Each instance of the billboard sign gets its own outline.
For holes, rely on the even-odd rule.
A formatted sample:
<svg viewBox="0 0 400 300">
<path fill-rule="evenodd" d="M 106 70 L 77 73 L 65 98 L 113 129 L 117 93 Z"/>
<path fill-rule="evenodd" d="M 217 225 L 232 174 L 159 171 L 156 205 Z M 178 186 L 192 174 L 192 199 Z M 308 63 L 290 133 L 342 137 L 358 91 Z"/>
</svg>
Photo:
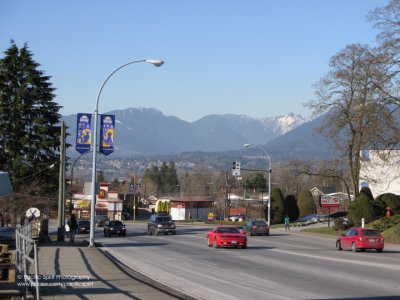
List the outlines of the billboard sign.
<svg viewBox="0 0 400 300">
<path fill-rule="evenodd" d="M 322 195 L 320 199 L 320 206 L 323 207 L 339 207 L 340 205 L 339 197 L 338 196 L 326 195 Z"/>
</svg>

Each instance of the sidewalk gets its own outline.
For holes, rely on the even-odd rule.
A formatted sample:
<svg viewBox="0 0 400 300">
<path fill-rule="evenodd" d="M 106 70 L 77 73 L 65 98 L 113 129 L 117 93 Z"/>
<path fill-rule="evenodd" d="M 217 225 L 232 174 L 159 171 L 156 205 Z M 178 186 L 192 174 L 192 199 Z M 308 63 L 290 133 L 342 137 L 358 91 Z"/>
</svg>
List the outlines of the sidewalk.
<svg viewBox="0 0 400 300">
<path fill-rule="evenodd" d="M 39 262 L 40 286 L 40 299 L 140 299 L 153 300 L 158 299 L 194 299 L 170 288 L 156 282 L 126 267 L 106 253 L 101 250 L 101 247 L 89 248 L 87 241 L 77 239 L 75 243 L 63 242 L 56 242 L 40 243 L 38 248 Z"/>
</svg>

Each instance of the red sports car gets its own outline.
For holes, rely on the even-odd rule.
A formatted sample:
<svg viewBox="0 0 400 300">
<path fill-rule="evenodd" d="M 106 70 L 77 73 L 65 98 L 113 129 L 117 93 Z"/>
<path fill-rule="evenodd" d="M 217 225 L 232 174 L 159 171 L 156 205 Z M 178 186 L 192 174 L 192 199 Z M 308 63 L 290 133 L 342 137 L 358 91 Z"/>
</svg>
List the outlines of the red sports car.
<svg viewBox="0 0 400 300">
<path fill-rule="evenodd" d="M 207 243 L 209 247 L 214 245 L 216 249 L 222 246 L 232 246 L 237 249 L 240 245 L 243 249 L 247 248 L 247 238 L 245 233 L 240 231 L 237 227 L 231 226 L 218 226 L 211 230 L 207 234 Z"/>
<path fill-rule="evenodd" d="M 359 250 L 364 251 L 367 249 L 376 249 L 377 252 L 382 252 L 384 247 L 384 239 L 382 235 L 379 231 L 375 229 L 363 228 L 351 228 L 344 234 L 339 237 L 336 242 L 336 246 L 338 250 L 347 249 L 351 249 L 355 252 Z"/>
</svg>

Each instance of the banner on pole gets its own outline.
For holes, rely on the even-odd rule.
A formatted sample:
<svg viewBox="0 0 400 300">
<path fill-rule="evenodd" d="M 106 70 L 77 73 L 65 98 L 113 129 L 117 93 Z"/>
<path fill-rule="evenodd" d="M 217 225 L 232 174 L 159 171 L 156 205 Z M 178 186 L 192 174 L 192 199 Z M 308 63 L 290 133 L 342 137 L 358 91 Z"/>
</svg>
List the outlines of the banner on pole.
<svg viewBox="0 0 400 300">
<path fill-rule="evenodd" d="M 89 151 L 90 151 L 91 139 L 91 114 L 79 113 L 77 115 L 77 123 L 76 144 L 76 149 L 79 153 L 83 154 Z"/>
<path fill-rule="evenodd" d="M 101 130 L 100 141 L 100 146 L 99 151 L 105 155 L 107 156 L 108 155 L 114 152 L 114 144 L 115 122 L 115 115 L 101 115 L 101 122 L 100 126 Z"/>
</svg>

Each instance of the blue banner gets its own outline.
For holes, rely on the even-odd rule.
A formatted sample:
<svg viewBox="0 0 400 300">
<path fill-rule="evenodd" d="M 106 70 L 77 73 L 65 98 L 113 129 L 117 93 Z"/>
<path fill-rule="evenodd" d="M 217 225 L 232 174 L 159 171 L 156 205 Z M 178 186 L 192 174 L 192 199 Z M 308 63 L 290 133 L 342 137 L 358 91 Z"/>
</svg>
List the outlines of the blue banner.
<svg viewBox="0 0 400 300">
<path fill-rule="evenodd" d="M 78 113 L 77 116 L 77 121 L 76 142 L 76 149 L 79 153 L 83 154 L 89 151 L 90 151 L 91 139 L 91 114 Z"/>
<path fill-rule="evenodd" d="M 108 155 L 114 152 L 114 144 L 115 122 L 115 115 L 101 115 L 101 120 L 100 129 L 101 127 L 100 144 L 99 151 L 105 155 L 107 156 Z"/>
</svg>

